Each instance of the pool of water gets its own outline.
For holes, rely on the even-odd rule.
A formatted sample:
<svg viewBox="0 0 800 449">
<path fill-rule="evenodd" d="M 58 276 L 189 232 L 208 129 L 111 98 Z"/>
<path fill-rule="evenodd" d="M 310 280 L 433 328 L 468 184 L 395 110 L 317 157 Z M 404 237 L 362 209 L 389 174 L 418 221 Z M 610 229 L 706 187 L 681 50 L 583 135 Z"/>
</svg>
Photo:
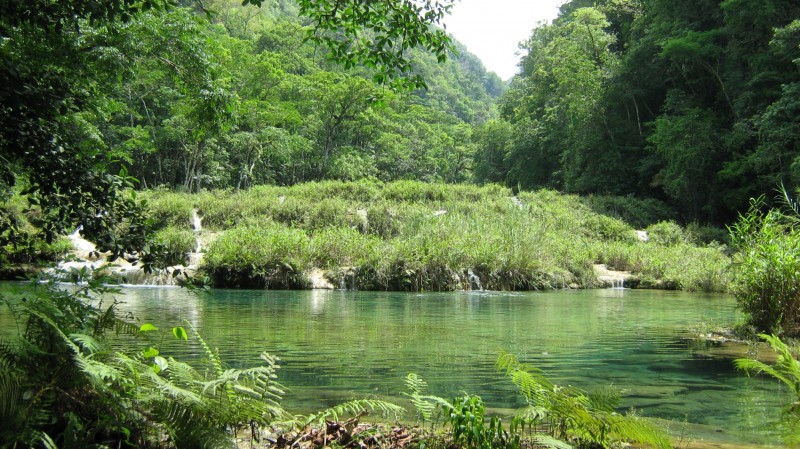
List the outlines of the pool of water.
<svg viewBox="0 0 800 449">
<path fill-rule="evenodd" d="M 428 382 L 431 394 L 450 398 L 464 391 L 481 396 L 488 405 L 499 412 L 524 405 L 513 386 L 493 365 L 503 350 L 541 369 L 557 384 L 584 387 L 613 385 L 624 391 L 622 406 L 626 409 L 633 407 L 645 416 L 667 420 L 672 432 L 711 442 L 774 444 L 777 440 L 766 424 L 776 420 L 787 393 L 773 380 L 748 378 L 735 370 L 730 359 L 713 358 L 695 348 L 687 330 L 699 322 L 734 323 L 739 319 L 732 298 L 672 292 L 612 289 L 531 293 L 409 293 L 320 291 L 248 291 L 216 290 L 198 295 L 177 288 L 125 288 L 119 297 L 125 304 L 121 307 L 142 322 L 149 322 L 166 329 L 188 319 L 212 347 L 218 347 L 224 360 L 233 366 L 255 365 L 262 350 L 278 355 L 282 359 L 281 382 L 289 388 L 283 404 L 293 412 L 313 411 L 355 398 L 374 397 L 385 399 L 403 396 L 405 375 L 415 372 Z M 196 343 L 172 342 L 161 352 L 199 358 L 202 352 Z"/>
</svg>

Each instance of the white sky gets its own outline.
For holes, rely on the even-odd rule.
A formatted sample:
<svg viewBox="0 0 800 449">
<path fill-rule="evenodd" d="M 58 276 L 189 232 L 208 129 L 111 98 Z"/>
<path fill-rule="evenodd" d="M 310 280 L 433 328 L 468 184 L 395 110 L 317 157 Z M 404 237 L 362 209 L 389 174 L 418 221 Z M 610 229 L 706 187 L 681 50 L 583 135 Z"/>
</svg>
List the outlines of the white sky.
<svg viewBox="0 0 800 449">
<path fill-rule="evenodd" d="M 565 0 L 460 0 L 455 3 L 451 14 L 443 19 L 449 33 L 466 46 L 469 51 L 480 58 L 488 70 L 496 72 L 504 81 L 510 78 L 517 72 L 519 42 L 528 38 L 537 24 L 542 21 L 550 21 L 557 16 L 558 8 Z"/>
</svg>

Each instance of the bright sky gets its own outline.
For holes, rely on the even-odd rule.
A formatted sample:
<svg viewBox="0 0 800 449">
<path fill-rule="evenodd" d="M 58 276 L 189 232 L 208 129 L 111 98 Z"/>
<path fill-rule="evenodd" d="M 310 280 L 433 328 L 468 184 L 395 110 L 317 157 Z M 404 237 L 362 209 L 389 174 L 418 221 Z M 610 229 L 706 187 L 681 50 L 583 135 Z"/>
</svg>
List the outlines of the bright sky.
<svg viewBox="0 0 800 449">
<path fill-rule="evenodd" d="M 480 58 L 488 70 L 496 72 L 504 81 L 516 74 L 519 60 L 519 42 L 528 38 L 533 28 L 541 21 L 550 21 L 557 16 L 558 8 L 565 0 L 460 0 L 454 4 L 451 15 L 444 18 L 449 33 L 466 46 L 469 51 Z"/>
</svg>

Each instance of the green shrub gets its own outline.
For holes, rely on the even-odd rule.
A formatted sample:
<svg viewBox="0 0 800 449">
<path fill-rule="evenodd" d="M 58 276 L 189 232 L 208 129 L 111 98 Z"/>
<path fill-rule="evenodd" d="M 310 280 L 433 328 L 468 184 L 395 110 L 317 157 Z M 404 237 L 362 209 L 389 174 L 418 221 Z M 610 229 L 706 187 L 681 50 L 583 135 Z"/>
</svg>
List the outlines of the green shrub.
<svg viewBox="0 0 800 449">
<path fill-rule="evenodd" d="M 313 182 L 295 185 L 286 189 L 284 195 L 293 196 L 312 203 L 333 198 L 338 198 L 354 202 L 363 203 L 368 203 L 377 200 L 380 196 L 384 185 L 376 181 L 366 180 L 352 182 L 331 181 Z"/>
<path fill-rule="evenodd" d="M 733 291 L 739 307 L 747 316 L 748 322 L 761 332 L 794 336 L 800 335 L 800 233 L 795 227 L 796 221 L 773 209 L 766 212 L 762 211 L 763 202 L 754 199 L 747 214 L 741 216 L 731 229 L 732 246 L 738 251 L 734 256 Z"/>
<path fill-rule="evenodd" d="M 289 228 L 276 224 L 264 223 L 259 226 L 241 226 L 228 230 L 210 245 L 203 260 L 202 269 L 209 274 L 214 285 L 218 287 L 262 288 L 306 288 L 310 282 L 303 274 L 303 270 L 308 266 L 309 254 L 309 239 L 303 231 Z"/>
<path fill-rule="evenodd" d="M 168 266 L 177 265 L 182 265 L 186 263 L 188 253 L 193 252 L 196 248 L 196 237 L 194 232 L 186 229 L 171 227 L 167 227 L 156 232 L 152 240 L 163 249 L 161 253 L 165 256 L 163 263 Z"/>
<path fill-rule="evenodd" d="M 646 228 L 648 236 L 649 242 L 659 245 L 663 245 L 667 246 L 690 242 L 689 240 L 680 226 L 673 222 L 662 221 Z"/>
<path fill-rule="evenodd" d="M 676 217 L 675 212 L 665 203 L 656 199 L 641 199 L 630 196 L 597 196 L 592 195 L 581 197 L 581 202 L 597 213 L 620 219 L 636 229 L 642 229 L 658 222 L 674 220 Z"/>
<path fill-rule="evenodd" d="M 145 201 L 145 206 L 148 212 L 148 218 L 153 221 L 153 225 L 157 228 L 172 227 L 192 229 L 192 211 L 194 208 L 193 202 L 198 198 L 189 194 L 170 191 L 166 189 L 155 189 L 145 191 L 140 193 L 139 197 Z"/>
<path fill-rule="evenodd" d="M 382 247 L 382 241 L 374 236 L 365 235 L 352 228 L 329 228 L 316 233 L 311 240 L 310 247 L 311 260 L 314 265 L 322 268 L 355 267 L 369 265 L 378 258 Z"/>
<path fill-rule="evenodd" d="M 349 203 L 339 198 L 331 198 L 331 199 L 319 201 L 310 205 L 311 207 L 305 212 L 303 224 L 303 228 L 309 231 L 326 228 L 335 227 L 347 228 L 351 226 L 359 225 L 360 220 L 357 214 L 353 213 Z"/>
<path fill-rule="evenodd" d="M 722 244 L 726 244 L 730 243 L 730 233 L 725 229 L 713 226 L 702 225 L 696 222 L 692 222 L 686 226 L 685 232 L 692 243 L 699 244 L 710 244 L 715 243 Z"/>
<path fill-rule="evenodd" d="M 308 215 L 310 211 L 316 204 L 305 199 L 292 196 L 290 197 L 281 198 L 274 207 L 272 213 L 272 217 L 275 221 L 291 227 L 303 227 L 307 220 Z"/>
<path fill-rule="evenodd" d="M 621 220 L 602 215 L 595 214 L 591 214 L 584 220 L 584 231 L 588 237 L 605 240 L 613 240 L 633 243 L 636 239 L 633 228 Z"/>
</svg>

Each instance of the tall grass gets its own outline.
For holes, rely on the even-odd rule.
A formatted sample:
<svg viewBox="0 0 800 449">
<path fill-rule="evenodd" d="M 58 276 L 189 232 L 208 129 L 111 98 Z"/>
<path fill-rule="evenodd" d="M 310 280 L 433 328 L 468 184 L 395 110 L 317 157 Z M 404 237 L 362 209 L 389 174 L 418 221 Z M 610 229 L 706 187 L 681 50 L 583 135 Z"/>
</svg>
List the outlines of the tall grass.
<svg viewBox="0 0 800 449">
<path fill-rule="evenodd" d="M 521 193 L 515 198 L 510 190 L 500 186 L 446 185 L 407 181 L 390 183 L 329 181 L 285 187 L 261 186 L 243 192 L 218 191 L 192 195 L 155 191 L 148 194 L 163 223 L 177 223 L 191 216 L 191 208 L 199 210 L 205 228 L 221 234 L 205 258 L 206 269 L 227 286 L 259 285 L 264 282 L 245 283 L 246 276 L 263 277 L 266 267 L 290 266 L 289 274 L 313 267 L 328 269 L 347 267 L 356 274 L 356 288 L 388 290 L 449 290 L 469 288 L 469 271 L 480 277 L 485 289 L 521 290 L 596 286 L 593 264 L 604 263 L 615 269 L 630 271 L 644 281 L 642 285 L 710 291 L 725 290 L 728 260 L 721 246 L 696 246 L 691 233 L 671 222 L 662 222 L 647 228 L 654 237 L 648 242 L 640 242 L 633 227 L 616 218 L 596 213 L 577 197 L 548 190 Z M 289 249 L 283 241 L 297 246 Z"/>
<path fill-rule="evenodd" d="M 309 241 L 305 232 L 267 222 L 259 226 L 238 226 L 227 231 L 211 244 L 204 258 L 203 270 L 209 274 L 216 286 L 248 288 L 305 288 L 310 283 L 303 273 L 309 262 Z"/>
<path fill-rule="evenodd" d="M 741 217 L 731 229 L 733 245 L 739 250 L 735 256 L 735 273 L 733 291 L 740 309 L 747 314 L 747 322 L 758 330 L 767 333 L 800 336 L 800 231 L 797 226 L 799 220 L 793 215 L 787 216 L 775 208 L 765 212 L 763 202 L 755 199 L 751 205 L 749 212 Z"/>
</svg>

